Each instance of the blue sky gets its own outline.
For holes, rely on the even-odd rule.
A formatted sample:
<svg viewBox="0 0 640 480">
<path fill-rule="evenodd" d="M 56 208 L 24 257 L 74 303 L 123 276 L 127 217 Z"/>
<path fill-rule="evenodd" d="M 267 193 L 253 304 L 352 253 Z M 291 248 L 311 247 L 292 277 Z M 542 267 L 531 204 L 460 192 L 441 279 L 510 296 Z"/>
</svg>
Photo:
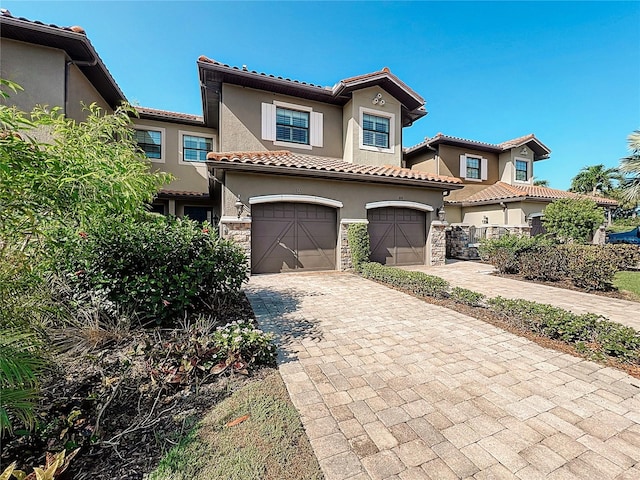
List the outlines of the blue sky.
<svg viewBox="0 0 640 480">
<path fill-rule="evenodd" d="M 196 60 L 201 54 L 229 64 L 331 87 L 343 78 L 387 67 L 426 99 L 429 115 L 405 130 L 403 143 L 407 147 L 439 132 L 494 144 L 532 132 L 553 151 L 550 159 L 536 164 L 535 177 L 547 179 L 554 188 L 568 188 L 571 178 L 584 166 L 602 163 L 614 167 L 627 152 L 626 136 L 640 126 L 640 2 L 270 2 L 86 1 L 64 2 L 52 1 L 2 0 L 1 5 L 16 15 L 62 26 L 81 25 L 131 103 L 187 113 L 202 114 Z"/>
</svg>

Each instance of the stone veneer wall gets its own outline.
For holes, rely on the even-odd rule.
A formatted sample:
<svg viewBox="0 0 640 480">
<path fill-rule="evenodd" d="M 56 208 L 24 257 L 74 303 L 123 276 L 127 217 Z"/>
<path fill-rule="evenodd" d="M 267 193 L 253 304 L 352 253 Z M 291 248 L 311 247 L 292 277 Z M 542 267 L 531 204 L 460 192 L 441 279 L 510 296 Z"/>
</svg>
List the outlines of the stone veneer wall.
<svg viewBox="0 0 640 480">
<path fill-rule="evenodd" d="M 429 230 L 428 241 L 427 243 L 429 247 L 429 263 L 431 266 L 444 265 L 446 260 L 446 232 L 448 224 L 447 222 L 436 220 L 438 221 L 432 221 Z"/>
<path fill-rule="evenodd" d="M 473 226 L 466 224 L 453 224 L 447 229 L 446 242 L 446 257 L 467 260 L 476 260 L 480 259 L 476 243 L 470 243 L 470 228 Z M 474 228 L 479 229 L 486 228 L 485 238 L 490 239 L 499 238 L 505 234 L 505 232 L 521 236 L 530 236 L 531 227 L 527 225 L 508 225 L 504 226 L 498 225 L 482 225 L 484 226 Z"/>
<path fill-rule="evenodd" d="M 339 235 L 339 250 L 340 252 L 338 270 L 343 271 L 353 269 L 352 257 L 348 239 L 348 225 L 360 223 L 368 224 L 368 220 L 364 219 L 343 219 L 340 224 Z"/>
<path fill-rule="evenodd" d="M 240 245 L 245 251 L 248 261 L 248 268 L 250 274 L 251 266 L 251 217 L 245 217 L 239 218 L 231 217 L 223 217 L 220 221 L 220 236 L 225 239 L 234 241 Z"/>
</svg>

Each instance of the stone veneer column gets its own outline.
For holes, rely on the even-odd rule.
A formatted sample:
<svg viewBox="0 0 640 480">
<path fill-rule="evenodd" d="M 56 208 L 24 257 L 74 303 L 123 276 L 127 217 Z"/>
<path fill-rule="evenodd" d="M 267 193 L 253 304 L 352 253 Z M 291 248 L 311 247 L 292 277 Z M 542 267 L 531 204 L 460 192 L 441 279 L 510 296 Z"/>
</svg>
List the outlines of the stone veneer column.
<svg viewBox="0 0 640 480">
<path fill-rule="evenodd" d="M 240 218 L 228 216 L 223 216 L 220 220 L 220 226 L 219 226 L 221 238 L 234 241 L 240 245 L 245 251 L 248 261 L 249 275 L 251 268 L 251 217 L 242 217 Z"/>
<path fill-rule="evenodd" d="M 340 253 L 338 269 L 341 271 L 349 270 L 353 269 L 351 250 L 348 241 L 348 229 L 349 225 L 358 223 L 367 224 L 369 223 L 367 219 L 342 219 L 340 223 L 339 242 L 339 247 Z"/>
<path fill-rule="evenodd" d="M 436 220 L 431 222 L 429 230 L 428 240 L 427 244 L 429 249 L 429 263 L 431 266 L 444 265 L 446 260 L 446 229 L 448 226 L 448 222 Z"/>
</svg>

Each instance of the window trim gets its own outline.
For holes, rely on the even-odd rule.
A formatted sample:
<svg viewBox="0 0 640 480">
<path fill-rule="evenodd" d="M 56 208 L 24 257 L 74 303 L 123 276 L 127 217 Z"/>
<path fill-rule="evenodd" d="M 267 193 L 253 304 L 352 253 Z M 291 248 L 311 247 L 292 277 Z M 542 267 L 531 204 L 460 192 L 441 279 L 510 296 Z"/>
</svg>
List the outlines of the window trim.
<svg viewBox="0 0 640 480">
<path fill-rule="evenodd" d="M 395 151 L 395 115 L 394 113 L 363 107 L 359 108 L 359 149 L 381 153 L 388 153 L 393 154 Z M 385 118 L 389 118 L 389 147 L 385 148 L 377 147 L 364 144 L 364 137 L 363 118 L 364 114 Z"/>
<path fill-rule="evenodd" d="M 513 180 L 518 183 L 525 184 L 531 184 L 531 178 L 533 177 L 532 173 L 532 163 L 530 159 L 523 158 L 519 157 L 514 157 L 513 166 L 513 176 L 514 174 Z M 517 180 L 517 164 L 518 160 L 527 164 L 527 180 Z"/>
<path fill-rule="evenodd" d="M 212 151 L 217 151 L 216 142 L 217 140 L 215 134 L 182 130 L 178 130 L 178 154 L 178 163 L 181 165 L 188 165 L 192 166 L 197 165 L 206 167 L 206 162 L 184 160 L 184 136 L 192 136 L 204 138 L 211 139 L 212 143 Z"/>
<path fill-rule="evenodd" d="M 484 157 L 478 154 L 469 153 L 465 153 L 460 155 L 460 178 L 461 178 L 467 181 L 476 182 L 482 182 L 488 180 L 488 160 Z M 467 176 L 467 162 L 468 158 L 478 159 L 480 161 L 479 168 L 479 178 L 472 178 Z"/>
<path fill-rule="evenodd" d="M 315 148 L 323 148 L 324 144 L 323 139 L 324 130 L 323 119 L 323 113 L 316 111 L 311 107 L 304 105 L 294 104 L 277 100 L 273 100 L 271 103 L 262 102 L 262 116 L 261 120 L 262 128 L 261 139 L 264 141 L 272 142 L 274 146 L 280 146 L 295 149 L 312 150 Z M 276 140 L 276 111 L 278 107 L 287 109 L 300 111 L 309 113 L 309 144 L 303 144 Z"/>
<path fill-rule="evenodd" d="M 166 128 L 162 127 L 158 127 L 145 124 L 137 124 L 137 123 L 133 125 L 134 130 L 141 131 L 152 131 L 159 132 L 161 136 L 160 149 L 161 147 L 160 157 L 159 159 L 155 159 L 144 156 L 150 161 L 156 163 L 165 163 L 166 155 Z"/>
</svg>

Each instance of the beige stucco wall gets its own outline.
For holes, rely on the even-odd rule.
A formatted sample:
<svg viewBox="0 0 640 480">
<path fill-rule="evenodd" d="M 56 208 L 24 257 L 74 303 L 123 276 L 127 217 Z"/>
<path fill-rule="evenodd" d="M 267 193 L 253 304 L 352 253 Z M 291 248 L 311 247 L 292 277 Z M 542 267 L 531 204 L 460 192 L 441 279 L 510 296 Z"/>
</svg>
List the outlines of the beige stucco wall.
<svg viewBox="0 0 640 480">
<path fill-rule="evenodd" d="M 77 121 L 83 121 L 86 117 L 87 112 L 83 110 L 82 102 L 87 105 L 95 103 L 108 113 L 112 113 L 113 111 L 94 87 L 76 65 L 69 65 L 68 95 L 68 110 L 66 113 L 67 117 L 71 118 Z"/>
<path fill-rule="evenodd" d="M 337 158 L 342 158 L 342 111 L 341 107 L 263 91 L 223 83 L 222 92 L 220 131 L 220 152 L 243 151 L 289 150 L 293 152 Z M 312 108 L 314 112 L 319 112 L 323 114 L 323 147 L 314 147 L 310 149 L 296 148 L 292 145 L 282 146 L 274 145 L 273 141 L 262 140 L 262 103 L 272 103 L 274 100 Z"/>
<path fill-rule="evenodd" d="M 503 209 L 499 204 L 478 206 L 461 208 L 461 223 L 478 226 L 483 226 L 483 217 L 487 216 L 489 225 L 507 225 L 514 226 L 527 224 L 527 215 L 541 212 L 546 204 L 542 203 L 526 202 L 505 202 L 506 210 L 506 217 Z M 449 209 L 447 206 L 447 217 L 449 217 Z M 452 224 L 455 221 L 451 220 Z"/>
<path fill-rule="evenodd" d="M 217 148 L 217 139 L 216 131 L 210 128 L 142 119 L 135 119 L 133 123 L 143 129 L 147 127 L 164 129 L 163 145 L 164 153 L 164 162 L 152 161 L 152 169 L 171 173 L 177 178 L 164 188 L 168 190 L 187 191 L 209 193 L 209 188 L 206 164 L 193 162 L 181 163 L 182 153 L 182 146 L 180 142 L 180 131 L 204 134 L 208 136 L 213 136 L 213 142 L 214 152 Z"/>
<path fill-rule="evenodd" d="M 442 204 L 442 192 L 418 187 L 410 187 L 318 179 L 314 179 L 268 175 L 238 173 L 229 171 L 226 175 L 223 197 L 223 215 L 236 216 L 237 212 L 234 204 L 239 194 L 245 206 L 249 207 L 249 198 L 256 196 L 280 194 L 307 195 L 322 197 L 343 202 L 344 206 L 338 211 L 338 220 L 345 219 L 367 219 L 366 204 L 370 202 L 396 200 L 412 201 L 427 204 L 436 209 Z"/>
<path fill-rule="evenodd" d="M 487 180 L 483 181 L 468 181 L 469 183 L 491 185 L 499 180 L 499 167 L 498 156 L 494 153 L 481 151 L 468 148 L 463 148 L 446 145 L 439 145 L 438 149 L 438 153 L 441 160 L 440 171 L 440 175 L 449 175 L 462 178 L 460 170 L 460 155 L 467 154 L 476 155 L 482 157 L 487 158 Z"/>
<path fill-rule="evenodd" d="M 0 77 L 17 83 L 25 90 L 15 94 L 11 92 L 11 97 L 2 103 L 14 105 L 19 109 L 28 112 L 37 104 L 64 107 L 64 67 L 66 58 L 65 53 L 61 50 L 49 48 L 2 38 L 0 42 Z"/>
<path fill-rule="evenodd" d="M 411 169 L 435 174 L 438 174 L 438 162 L 440 162 L 435 151 L 429 150 L 420 153 L 414 156 L 408 161 L 406 166 Z M 444 175 L 450 175 L 450 173 L 444 173 Z"/>
<path fill-rule="evenodd" d="M 401 105 L 395 98 L 380 87 L 371 87 L 353 92 L 351 101 L 344 108 L 344 121 L 348 123 L 344 140 L 345 160 L 356 164 L 402 166 L 402 130 Z M 360 122 L 360 108 L 376 111 L 382 114 L 394 114 L 393 153 L 374 151 L 360 148 L 361 127 Z M 371 102 L 379 93 L 386 103 L 382 106 Z"/>
<path fill-rule="evenodd" d="M 499 162 L 501 175 L 501 181 L 510 184 L 533 184 L 534 169 L 533 152 L 527 148 L 527 153 L 521 153 L 521 147 L 516 149 L 511 149 L 501 154 Z M 530 166 L 530 174 L 527 182 L 517 181 L 515 179 L 515 163 L 516 159 L 529 160 Z"/>
</svg>

